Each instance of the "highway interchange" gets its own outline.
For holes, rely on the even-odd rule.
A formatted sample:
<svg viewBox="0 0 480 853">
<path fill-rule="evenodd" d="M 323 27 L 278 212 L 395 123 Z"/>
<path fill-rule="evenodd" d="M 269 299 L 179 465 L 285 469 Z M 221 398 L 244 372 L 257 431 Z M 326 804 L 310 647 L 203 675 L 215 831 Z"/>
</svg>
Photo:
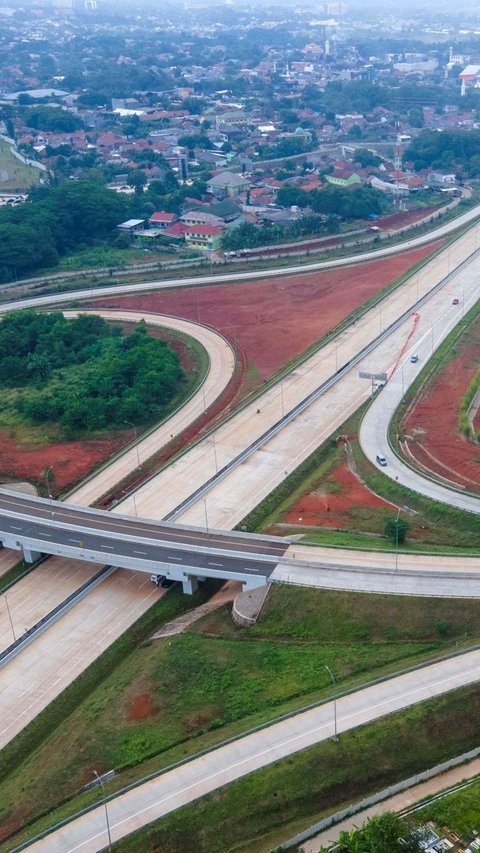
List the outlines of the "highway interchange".
<svg viewBox="0 0 480 853">
<path fill-rule="evenodd" d="M 319 351 L 255 403 L 255 411 L 245 408 L 136 492 L 134 504 L 130 495 L 116 509 L 119 520 L 108 524 L 116 525 L 135 513 L 159 520 L 172 513 L 183 526 L 209 527 L 209 540 L 213 529 L 230 530 L 264 496 L 345 420 L 346 416 L 368 397 L 371 388 L 357 378 L 359 369 L 389 370 L 407 340 L 410 347 L 420 350 L 429 335 L 432 351 L 447 332 L 456 315 L 446 310 L 451 304 L 451 294 L 460 290 L 465 304 L 479 298 L 474 261 L 457 274 L 452 271 L 478 247 L 478 225 L 429 263 L 406 284 Z M 435 576 L 436 590 L 445 578 L 445 594 L 465 594 L 465 575 L 469 575 L 468 594 L 480 594 L 480 560 L 412 559 L 400 567 L 392 562 L 392 555 L 376 555 L 372 571 L 365 570 L 365 557 L 354 552 L 336 556 L 332 566 L 332 552 L 327 549 L 303 549 L 293 544 L 271 576 L 273 580 L 303 583 L 350 588 L 431 594 L 431 577 Z M 437 281 L 447 278 L 444 288 L 422 306 L 420 322 L 413 329 L 410 315 L 353 368 L 344 372 L 332 386 L 305 410 L 221 479 L 216 474 L 235 459 L 239 451 L 279 421 L 313 390 L 347 364 L 370 341 L 374 341 L 400 314 L 408 312 Z M 28 711 L 17 724 L 12 718 L 13 702 L 18 702 L 18 686 L 39 657 L 54 641 L 56 648 L 67 631 L 73 630 L 74 610 L 33 645 L 3 672 L 7 688 L 4 708 L 0 697 L 0 711 L 5 711 L 10 723 L 0 735 L 0 743 L 4 743 L 29 720 Z M 68 669 L 71 679 L 112 640 L 116 632 L 103 631 L 100 624 L 96 643 Z M 25 689 L 26 707 L 34 714 L 68 682 L 63 676 L 41 697 Z M 207 480 L 213 480 L 207 492 L 178 513 L 177 507 Z M 52 504 L 43 502 L 44 532 L 52 526 Z M 93 600 L 78 605 L 81 620 L 86 606 L 94 607 L 97 620 L 103 616 Z M 139 607 L 148 607 L 157 591 L 151 588 Z M 388 386 L 378 396 L 375 406 L 385 399 Z M 58 518 L 65 530 L 72 519 Z M 54 505 L 53 514 L 70 510 Z M 62 668 L 61 658 L 54 656 L 56 667 Z M 390 387 L 398 386 L 398 370 Z M 404 383 L 411 377 L 404 365 Z M 101 597 L 101 587 L 91 595 Z M 104 487 L 98 481 L 94 491 Z M 111 593 L 114 578 L 108 581 Z M 423 573 L 424 592 L 419 577 Z M 124 578 L 131 573 L 118 572 Z M 89 515 L 89 532 L 93 522 Z M 127 626 L 123 618 L 121 631 Z"/>
</svg>

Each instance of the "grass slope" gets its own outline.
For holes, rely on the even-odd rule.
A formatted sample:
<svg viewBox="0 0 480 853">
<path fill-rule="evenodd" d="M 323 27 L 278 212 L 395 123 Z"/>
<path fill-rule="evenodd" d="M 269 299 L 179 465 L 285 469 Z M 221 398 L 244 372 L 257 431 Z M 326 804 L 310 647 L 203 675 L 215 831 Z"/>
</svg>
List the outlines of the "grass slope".
<svg viewBox="0 0 480 853">
<path fill-rule="evenodd" d="M 78 794 L 94 772 L 115 768 L 118 775 L 108 790 L 115 790 L 133 780 L 261 722 L 331 694 L 331 687 L 325 664 L 332 668 L 342 688 L 435 655 L 453 646 L 452 638 L 463 638 L 467 628 L 474 637 L 480 614 L 480 602 L 416 600 L 276 587 L 259 624 L 251 631 L 234 627 L 226 608 L 204 618 L 187 634 L 149 643 L 143 639 L 107 668 L 88 691 L 80 692 L 74 707 L 67 705 L 62 715 L 60 697 L 57 703 L 60 710 L 52 725 L 46 725 L 36 749 L 27 749 L 31 739 L 27 728 L 24 738 L 25 750 L 17 766 L 0 785 L 0 830 L 1 836 L 56 808 L 66 796 L 74 798 L 39 824 L 48 826 L 54 815 L 65 816 L 95 799 L 96 793 Z M 175 596 L 157 609 L 157 621 L 165 621 L 159 615 L 179 606 Z M 11 747 L 15 761 L 15 741 Z"/>
<path fill-rule="evenodd" d="M 267 853 L 282 841 L 304 829 L 319 819 L 351 802 L 478 745 L 480 701 L 480 686 L 476 686 L 445 695 L 342 735 L 338 742 L 330 741 L 301 752 L 246 777 L 166 817 L 114 846 L 118 853 L 220 853 Z"/>
<path fill-rule="evenodd" d="M 38 184 L 43 174 L 40 170 L 32 166 L 24 164 L 11 153 L 11 146 L 3 140 L 0 140 L 0 192 L 21 191 L 25 191 Z"/>
</svg>

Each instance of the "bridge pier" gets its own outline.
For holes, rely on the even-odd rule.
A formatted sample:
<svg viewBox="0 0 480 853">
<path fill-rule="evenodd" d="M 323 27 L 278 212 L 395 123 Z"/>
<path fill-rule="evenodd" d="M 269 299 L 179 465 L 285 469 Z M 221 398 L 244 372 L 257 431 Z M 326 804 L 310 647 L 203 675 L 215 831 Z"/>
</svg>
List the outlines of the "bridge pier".
<svg viewBox="0 0 480 853">
<path fill-rule="evenodd" d="M 183 590 L 184 594 L 188 594 L 192 595 L 197 591 L 198 587 L 198 577 L 194 575 L 191 575 L 182 577 L 182 582 Z"/>
<path fill-rule="evenodd" d="M 37 561 L 42 555 L 42 553 L 37 551 L 32 550 L 29 546 L 22 546 L 23 556 L 24 561 L 28 563 L 32 563 Z"/>
</svg>

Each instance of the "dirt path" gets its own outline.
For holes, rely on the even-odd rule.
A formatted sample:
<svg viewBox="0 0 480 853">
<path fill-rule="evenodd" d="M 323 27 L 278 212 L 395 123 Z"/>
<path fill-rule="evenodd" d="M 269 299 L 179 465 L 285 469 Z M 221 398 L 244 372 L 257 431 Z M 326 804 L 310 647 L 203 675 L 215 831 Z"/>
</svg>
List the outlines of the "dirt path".
<svg viewBox="0 0 480 853">
<path fill-rule="evenodd" d="M 204 616 L 218 609 L 224 605 L 233 601 L 236 596 L 241 590 L 242 585 L 238 582 L 231 581 L 226 583 L 211 599 L 198 607 L 165 624 L 161 629 L 152 636 L 152 640 L 173 636 L 184 632 L 185 630 Z"/>
</svg>

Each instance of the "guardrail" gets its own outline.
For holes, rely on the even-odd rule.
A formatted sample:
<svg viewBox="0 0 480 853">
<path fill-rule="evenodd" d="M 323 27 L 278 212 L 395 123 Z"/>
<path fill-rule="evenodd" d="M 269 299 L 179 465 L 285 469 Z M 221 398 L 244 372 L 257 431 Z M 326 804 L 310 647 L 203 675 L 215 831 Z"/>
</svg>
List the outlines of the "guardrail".
<svg viewBox="0 0 480 853">
<path fill-rule="evenodd" d="M 91 591 L 116 570 L 117 566 L 105 566 L 91 578 L 82 585 L 54 608 L 10 645 L 0 653 L 0 668 L 7 664 L 10 660 L 18 654 L 29 645 L 42 633 Z"/>
</svg>

